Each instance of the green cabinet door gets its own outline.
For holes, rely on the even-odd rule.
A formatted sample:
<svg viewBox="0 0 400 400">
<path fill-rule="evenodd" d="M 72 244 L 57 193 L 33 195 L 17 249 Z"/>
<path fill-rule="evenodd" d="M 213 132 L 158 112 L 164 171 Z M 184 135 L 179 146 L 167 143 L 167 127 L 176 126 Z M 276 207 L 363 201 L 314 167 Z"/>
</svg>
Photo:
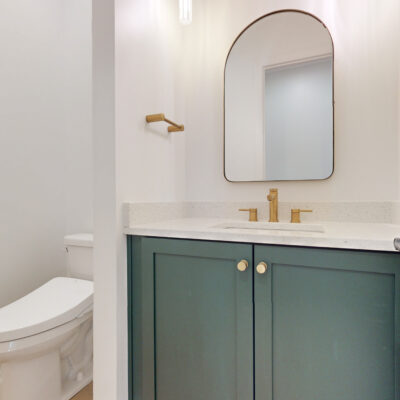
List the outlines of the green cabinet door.
<svg viewBox="0 0 400 400">
<path fill-rule="evenodd" d="M 269 265 L 265 274 L 254 273 L 255 329 L 255 400 L 400 400 L 399 375 L 400 336 L 399 323 L 400 255 L 396 254 L 256 245 L 254 249 L 254 266 L 263 261 Z"/>
<path fill-rule="evenodd" d="M 239 244 L 184 240 L 130 237 L 128 243 L 132 256 L 130 260 L 131 299 L 131 311 L 130 327 L 132 343 L 133 389 L 131 398 L 139 400 L 253 400 L 253 312 L 252 293 L 253 289 L 252 246 L 247 244 Z M 248 260 L 249 266 L 245 272 L 238 272 L 237 263 L 242 259 Z"/>
</svg>

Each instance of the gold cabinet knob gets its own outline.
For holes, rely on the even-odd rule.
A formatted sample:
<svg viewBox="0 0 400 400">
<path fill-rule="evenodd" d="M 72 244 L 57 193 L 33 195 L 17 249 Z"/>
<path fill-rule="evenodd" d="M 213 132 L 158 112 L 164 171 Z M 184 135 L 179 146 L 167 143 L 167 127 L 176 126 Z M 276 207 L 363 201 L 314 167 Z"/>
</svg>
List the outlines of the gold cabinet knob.
<svg viewBox="0 0 400 400">
<path fill-rule="evenodd" d="M 261 262 L 257 265 L 256 270 L 258 274 L 265 274 L 268 268 L 267 264 L 265 262 Z"/>
<path fill-rule="evenodd" d="M 248 267 L 248 261 L 246 260 L 242 260 L 238 262 L 237 267 L 238 271 L 242 272 L 246 271 L 246 270 Z"/>
</svg>

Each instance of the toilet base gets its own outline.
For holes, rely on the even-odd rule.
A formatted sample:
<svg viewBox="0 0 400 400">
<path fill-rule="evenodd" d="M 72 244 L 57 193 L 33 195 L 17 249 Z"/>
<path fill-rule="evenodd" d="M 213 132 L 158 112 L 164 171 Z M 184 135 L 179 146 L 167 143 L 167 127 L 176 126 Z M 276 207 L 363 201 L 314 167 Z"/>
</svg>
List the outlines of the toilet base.
<svg viewBox="0 0 400 400">
<path fill-rule="evenodd" d="M 18 341 L 10 342 L 8 346 L 9 350 L 0 354 L 0 400 L 69 400 L 82 389 L 92 381 L 92 319 L 90 314 L 72 322 L 68 325 L 56 328 L 57 332 L 52 333 L 48 331 L 42 334 L 43 340 L 34 338 L 38 343 L 32 346 L 28 346 Z M 53 337 L 48 341 L 46 335 Z M 12 350 L 15 345 L 15 351 Z"/>
<path fill-rule="evenodd" d="M 76 387 L 72 388 L 68 391 L 64 393 L 61 400 L 69 400 L 77 394 L 92 382 L 93 378 L 92 375 L 90 375 L 78 383 L 77 383 Z"/>
<path fill-rule="evenodd" d="M 19 400 L 23 399 L 30 400 L 53 400 L 60 397 L 61 389 L 61 378 L 59 356 L 58 351 L 54 351 L 28 360 L 23 360 L 11 361 L 4 363 L 0 366 L 0 377 L 1 381 L 0 390 L 0 400 Z"/>
<path fill-rule="evenodd" d="M 0 378 L 2 382 L 0 396 L 0 400 L 19 400 L 23 399 L 30 400 L 52 400 L 56 399 L 65 400 L 69 400 L 78 393 L 85 387 L 92 382 L 92 374 L 89 374 L 78 381 L 71 383 L 63 390 L 61 380 L 60 362 L 58 352 L 54 351 L 41 357 L 22 362 L 12 362 L 4 363 L 0 368 Z"/>
</svg>

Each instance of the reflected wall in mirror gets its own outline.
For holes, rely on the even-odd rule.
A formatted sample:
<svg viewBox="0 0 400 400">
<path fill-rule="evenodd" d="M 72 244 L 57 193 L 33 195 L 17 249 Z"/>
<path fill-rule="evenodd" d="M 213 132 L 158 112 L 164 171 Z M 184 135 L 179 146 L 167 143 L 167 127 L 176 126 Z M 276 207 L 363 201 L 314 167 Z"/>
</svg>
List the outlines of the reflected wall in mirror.
<svg viewBox="0 0 400 400">
<path fill-rule="evenodd" d="M 326 27 L 314 16 L 300 11 L 286 10 L 270 14 L 257 20 L 244 30 L 235 41 L 228 55 L 225 70 L 225 167 L 225 177 L 230 181 L 314 180 L 327 179 L 333 171 L 333 46 L 331 37 Z"/>
</svg>

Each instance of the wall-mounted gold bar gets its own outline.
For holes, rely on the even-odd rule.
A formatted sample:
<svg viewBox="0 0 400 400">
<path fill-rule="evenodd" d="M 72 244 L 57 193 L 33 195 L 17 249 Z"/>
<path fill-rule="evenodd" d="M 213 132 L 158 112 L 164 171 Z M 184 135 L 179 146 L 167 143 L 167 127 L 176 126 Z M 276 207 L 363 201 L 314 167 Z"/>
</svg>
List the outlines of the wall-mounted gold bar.
<svg viewBox="0 0 400 400">
<path fill-rule="evenodd" d="M 174 122 L 166 118 L 164 114 L 162 113 L 158 113 L 160 114 L 155 114 L 147 115 L 146 118 L 146 122 L 149 123 L 165 121 L 166 122 L 170 125 L 172 125 L 168 127 L 168 132 L 179 132 L 184 131 L 184 125 L 181 125 Z"/>
</svg>

